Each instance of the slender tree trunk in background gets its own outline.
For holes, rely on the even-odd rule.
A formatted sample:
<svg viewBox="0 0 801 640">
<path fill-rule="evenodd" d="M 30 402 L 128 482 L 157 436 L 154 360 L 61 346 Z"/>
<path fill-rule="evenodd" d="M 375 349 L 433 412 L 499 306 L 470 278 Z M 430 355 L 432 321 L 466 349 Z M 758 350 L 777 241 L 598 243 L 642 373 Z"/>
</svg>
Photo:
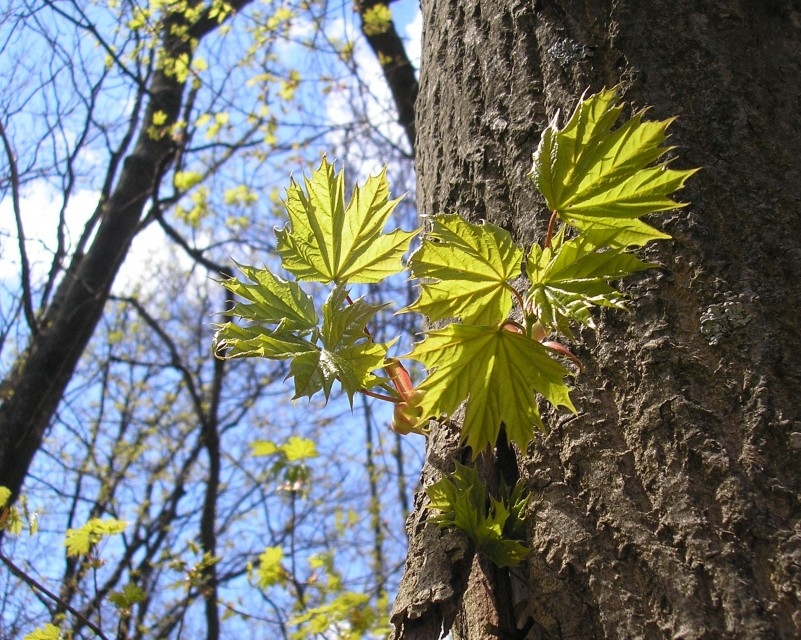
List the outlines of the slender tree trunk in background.
<svg viewBox="0 0 801 640">
<path fill-rule="evenodd" d="M 150 198 L 157 197 L 158 186 L 176 150 L 172 135 L 150 135 L 154 113 L 163 112 L 165 129 L 178 120 L 183 100 L 184 84 L 160 68 L 155 72 L 147 90 L 150 98 L 139 135 L 132 153 L 126 158 L 116 186 L 107 202 L 101 204 L 103 212 L 95 237 L 85 255 L 76 253 L 38 329 L 2 386 L 0 410 L 0 485 L 9 488 L 16 499 L 33 457 L 40 447 L 46 430 L 101 316 L 115 277 L 139 228 L 145 206 Z M 193 55 L 189 39 L 176 36 L 169 30 L 172 25 L 186 26 L 182 17 L 178 15 L 164 26 L 163 55 L 169 59 Z M 203 15 L 189 27 L 189 36 L 198 40 L 220 25 L 217 19 Z M 253 0 L 239 0 L 228 3 L 236 10 Z"/>
<path fill-rule="evenodd" d="M 676 168 L 703 167 L 680 196 L 692 204 L 656 221 L 674 238 L 649 249 L 646 256 L 665 265 L 629 283 L 632 313 L 603 313 L 597 334 L 582 332 L 575 349 L 586 367 L 573 392 L 579 416 L 550 416 L 550 431 L 512 461 L 531 488 L 529 543 L 533 551 L 517 576 L 505 574 L 478 560 L 457 533 L 437 531 L 418 510 L 410 519 L 411 552 L 392 618 L 398 638 L 433 638 L 452 625 L 457 638 L 801 638 L 801 333 L 797 317 L 801 302 L 801 16 L 797 2 L 640 1 L 423 0 L 424 41 L 417 123 L 418 202 L 421 213 L 453 212 L 503 225 L 525 244 L 541 237 L 548 217 L 525 177 L 542 129 L 560 109 L 562 124 L 582 92 L 620 84 L 625 100 L 637 108 L 652 105 L 653 118 L 679 117 L 671 128 Z M 444 428 L 431 439 L 424 481 L 449 465 L 457 447 Z"/>
</svg>

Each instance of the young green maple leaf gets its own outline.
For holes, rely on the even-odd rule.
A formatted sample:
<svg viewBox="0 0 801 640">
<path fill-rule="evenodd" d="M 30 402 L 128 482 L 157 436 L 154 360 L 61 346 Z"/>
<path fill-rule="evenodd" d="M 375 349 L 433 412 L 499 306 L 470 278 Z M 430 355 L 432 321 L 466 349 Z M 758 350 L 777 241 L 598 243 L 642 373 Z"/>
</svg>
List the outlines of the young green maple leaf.
<svg viewBox="0 0 801 640">
<path fill-rule="evenodd" d="M 236 265 L 249 282 L 243 282 L 234 277 L 224 279 L 221 283 L 227 290 L 251 304 L 237 302 L 232 309 L 226 312 L 227 316 L 237 317 L 264 325 L 275 324 L 282 330 L 307 330 L 317 326 L 318 318 L 312 298 L 302 290 L 296 282 L 283 280 L 266 269 L 260 269 L 245 265 Z"/>
<path fill-rule="evenodd" d="M 334 381 L 338 380 L 352 403 L 353 395 L 360 390 L 372 388 L 383 380 L 373 373 L 383 366 L 389 345 L 372 341 L 365 331 L 367 324 L 384 305 L 373 305 L 360 298 L 347 305 L 343 306 L 348 298 L 348 292 L 342 287 L 336 287 L 323 305 L 323 324 L 320 333 L 320 346 L 295 356 L 290 365 L 290 373 L 295 379 L 296 397 L 311 396 L 321 389 L 328 400 Z"/>
<path fill-rule="evenodd" d="M 402 270 L 401 259 L 416 231 L 408 232 L 397 230 L 390 233 L 382 232 L 389 217 L 399 200 L 389 200 L 389 187 L 386 177 L 386 168 L 377 176 L 370 177 L 363 186 L 354 188 L 351 200 L 345 206 L 344 183 L 344 172 L 335 173 L 333 166 L 324 156 L 319 167 L 310 178 L 304 178 L 305 190 L 292 179 L 285 203 L 289 218 L 289 225 L 276 231 L 278 252 L 281 257 L 283 266 L 300 280 L 339 284 L 354 283 L 375 283 Z"/>
<path fill-rule="evenodd" d="M 527 306 L 533 307 L 538 319 L 546 329 L 559 331 L 571 338 L 570 320 L 592 327 L 590 311 L 595 305 L 622 309 L 625 295 L 608 284 L 610 280 L 618 279 L 657 265 L 644 262 L 623 247 L 614 245 L 618 232 L 614 230 L 588 228 L 575 238 L 565 241 L 563 231 L 554 237 L 550 247 L 543 249 L 538 244 L 532 247 L 526 262 L 526 269 L 530 284 L 527 295 Z"/>
<path fill-rule="evenodd" d="M 127 583 L 121 591 L 112 591 L 109 595 L 109 600 L 117 609 L 127 609 L 140 602 L 144 602 L 147 597 L 146 592 L 140 587 L 132 583 Z"/>
<path fill-rule="evenodd" d="M 512 307 L 512 294 L 508 281 L 521 273 L 522 250 L 516 245 L 507 231 L 490 223 L 472 224 L 453 214 L 432 216 L 433 229 L 425 235 L 421 247 L 411 256 L 409 265 L 414 277 L 420 279 L 420 298 L 406 310 L 426 314 L 433 321 L 450 318 L 459 318 L 465 323 L 487 325 L 499 324 L 507 318 Z"/>
<path fill-rule="evenodd" d="M 66 551 L 68 556 L 74 556 L 88 554 L 92 546 L 98 543 L 107 536 L 122 533 L 127 525 L 125 521 L 111 518 L 104 520 L 97 518 L 92 518 L 80 528 L 68 529 L 65 535 L 65 541 Z"/>
<path fill-rule="evenodd" d="M 641 245 L 653 239 L 670 237 L 639 220 L 642 215 L 684 206 L 669 198 L 696 170 L 669 170 L 667 161 L 649 167 L 671 149 L 662 145 L 666 138 L 666 130 L 673 120 L 643 121 L 644 111 L 640 111 L 616 130 L 611 130 L 623 109 L 613 88 L 580 101 L 567 124 L 560 130 L 553 124 L 544 130 L 529 177 L 545 198 L 549 209 L 556 212 L 561 220 L 579 229 L 593 225 L 597 228 L 616 228 L 620 230 L 615 242 L 622 245 Z"/>
<path fill-rule="evenodd" d="M 454 526 L 462 530 L 490 560 L 500 567 L 516 566 L 528 555 L 529 551 L 521 542 L 525 536 L 525 506 L 528 498 L 523 498 L 524 482 L 518 482 L 510 496 L 507 489 L 503 488 L 500 500 L 488 495 L 487 487 L 482 483 L 475 468 L 457 463 L 455 471 L 425 489 L 431 503 L 426 508 L 440 512 L 431 519 L 443 527 Z"/>
<path fill-rule="evenodd" d="M 283 566 L 283 551 L 281 547 L 277 546 L 267 547 L 259 556 L 257 585 L 262 589 L 266 589 L 286 579 L 287 573 Z"/>
<path fill-rule="evenodd" d="M 248 281 L 241 281 L 233 277 L 224 279 L 221 285 L 250 304 L 238 300 L 233 308 L 226 312 L 228 316 L 241 318 L 249 322 L 244 327 L 230 321 L 218 326 L 214 339 L 214 352 L 218 357 L 226 359 L 258 356 L 273 359 L 288 359 L 299 353 L 313 349 L 314 334 L 319 320 L 311 297 L 304 292 L 297 283 L 281 279 L 267 270 L 243 265 L 237 265 Z"/>
<path fill-rule="evenodd" d="M 50 623 L 46 623 L 46 624 L 36 629 L 32 632 L 26 635 L 22 640 L 61 640 L 65 637 L 61 632 L 60 628 Z"/>
<path fill-rule="evenodd" d="M 290 359 L 301 353 L 315 349 L 315 331 L 311 332 L 310 339 L 300 336 L 294 331 L 267 327 L 258 323 L 252 323 L 246 326 L 241 326 L 232 322 L 228 322 L 218 326 L 213 342 L 214 353 L 218 358 L 227 359 L 254 357 L 260 357 L 276 360 L 283 360 Z"/>
<path fill-rule="evenodd" d="M 524 448 L 533 437 L 534 427 L 544 428 L 540 417 L 534 392 L 540 393 L 554 406 L 564 406 L 575 412 L 564 377 L 570 373 L 550 357 L 546 348 L 536 341 L 524 335 L 493 327 L 453 324 L 442 329 L 429 332 L 425 340 L 415 346 L 409 357 L 421 362 L 428 368 L 428 377 L 417 387 L 423 398 L 420 404 L 423 419 L 451 414 L 463 401 L 468 400 L 462 431 L 462 439 L 472 450 L 473 459 L 488 445 L 495 445 L 502 421 L 509 439 Z"/>
</svg>

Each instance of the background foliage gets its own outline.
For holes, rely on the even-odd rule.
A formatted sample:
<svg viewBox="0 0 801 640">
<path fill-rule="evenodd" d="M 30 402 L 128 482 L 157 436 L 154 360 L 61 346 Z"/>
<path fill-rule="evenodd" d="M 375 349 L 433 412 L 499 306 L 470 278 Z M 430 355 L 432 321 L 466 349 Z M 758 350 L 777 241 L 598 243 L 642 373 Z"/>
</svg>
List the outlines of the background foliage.
<svg viewBox="0 0 801 640">
<path fill-rule="evenodd" d="M 1 241 L 0 344 L 4 395 L 12 390 L 14 366 L 37 335 L 39 318 L 58 302 L 53 298 L 71 260 L 90 245 L 103 215 L 102 208 L 139 131 L 173 141 L 174 155 L 165 160 L 98 328 L 70 383 L 28 475 L 18 513 L 20 523 L 36 514 L 38 533 L 5 534 L 1 551 L 6 570 L 0 573 L 0 637 L 53 637 L 56 628 L 67 637 L 167 638 L 260 635 L 267 637 L 361 637 L 380 628 L 406 551 L 403 524 L 419 459 L 418 444 L 397 438 L 386 427 L 390 419 L 363 396 L 354 399 L 354 413 L 337 395 L 326 405 L 289 402 L 285 392 L 285 363 L 244 361 L 224 363 L 208 357 L 214 315 L 228 304 L 216 281 L 232 270 L 230 255 L 269 267 L 276 244 L 271 228 L 287 223 L 280 202 L 287 174 L 301 171 L 324 152 L 347 158 L 354 178 L 376 170 L 378 157 L 389 164 L 394 186 L 412 191 L 410 148 L 385 86 L 381 68 L 361 33 L 361 19 L 349 3 L 290 1 L 221 2 L 13 0 L 0 13 L 2 173 L 0 180 Z M 146 117 L 151 78 L 160 69 L 184 84 L 184 101 L 177 122 Z M 176 16 L 201 16 L 218 21 L 182 58 L 163 54 L 164 32 L 182 37 Z M 391 215 L 407 228 L 414 225 L 413 198 L 407 198 Z M 406 283 L 383 283 L 385 298 L 408 302 Z M 368 24 L 386 28 L 387 12 L 375 8 Z M 410 330 L 409 319 L 386 317 L 402 333 Z M 415 7 L 393 8 L 409 24 Z"/>
</svg>

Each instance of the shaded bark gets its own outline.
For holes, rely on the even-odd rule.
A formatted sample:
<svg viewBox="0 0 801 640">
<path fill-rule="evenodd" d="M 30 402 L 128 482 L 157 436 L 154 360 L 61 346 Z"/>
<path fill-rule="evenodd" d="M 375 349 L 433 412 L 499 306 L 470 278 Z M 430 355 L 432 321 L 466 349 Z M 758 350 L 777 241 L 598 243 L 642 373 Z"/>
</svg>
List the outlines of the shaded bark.
<svg viewBox="0 0 801 640">
<path fill-rule="evenodd" d="M 101 204 L 102 217 L 91 245 L 84 253 L 75 253 L 65 275 L 29 344 L 2 385 L 4 390 L 0 410 L 0 486 L 6 486 L 17 497 L 32 460 L 81 356 L 100 318 L 114 279 L 139 228 L 145 205 L 151 198 L 157 199 L 158 186 L 177 149 L 169 130 L 170 125 L 179 119 L 185 85 L 163 69 L 158 69 L 147 89 L 150 99 L 142 126 L 132 153 L 124 161 L 117 184 L 107 201 Z M 220 24 L 204 14 L 189 27 L 188 36 L 180 37 L 170 30 L 172 26 L 181 25 L 183 18 L 176 14 L 164 25 L 163 54 L 167 59 L 192 55 L 191 38 L 199 39 Z M 165 115 L 163 131 L 153 136 L 151 129 L 154 114 L 159 112 Z M 235 8 L 245 7 L 251 0 L 229 3 Z"/>
<path fill-rule="evenodd" d="M 529 638 L 793 638 L 801 635 L 801 474 L 796 460 L 801 447 L 801 340 L 795 315 L 801 301 L 801 161 L 794 144 L 801 126 L 801 16 L 797 2 L 672 2 L 423 0 L 424 38 L 417 126 L 418 207 L 423 214 L 456 211 L 473 220 L 486 219 L 509 229 L 524 244 L 542 236 L 548 216 L 525 177 L 542 128 L 561 110 L 562 123 L 583 91 L 617 85 L 635 109 L 653 104 L 652 117 L 680 116 L 671 129 L 677 168 L 703 167 L 681 196 L 692 204 L 654 221 L 674 237 L 647 250 L 647 257 L 664 265 L 629 283 L 632 314 L 602 313 L 598 333 L 583 332 L 574 348 L 588 369 L 576 381 L 577 417 L 551 415 L 551 432 L 517 454 L 517 467 L 532 491 L 528 542 L 534 551 L 523 568 L 525 597 L 513 629 L 492 629 L 498 613 L 486 589 L 469 589 L 461 599 L 455 638 L 515 637 L 526 624 Z M 399 599 L 394 614 L 397 638 L 435 638 L 414 632 L 411 611 Z M 412 588 L 423 559 L 411 554 L 401 591 Z M 414 526 L 411 545 L 419 545 L 425 525 Z M 435 438 L 428 455 L 440 459 L 444 454 Z M 470 582 L 482 581 L 474 562 Z M 440 628 L 448 629 L 451 620 L 440 617 Z"/>
</svg>

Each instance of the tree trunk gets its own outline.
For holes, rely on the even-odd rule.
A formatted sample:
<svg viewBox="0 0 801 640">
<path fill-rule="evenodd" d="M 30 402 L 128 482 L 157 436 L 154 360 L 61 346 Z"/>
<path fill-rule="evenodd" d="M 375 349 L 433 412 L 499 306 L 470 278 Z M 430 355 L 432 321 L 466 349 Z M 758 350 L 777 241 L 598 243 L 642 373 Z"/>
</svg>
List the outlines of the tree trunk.
<svg viewBox="0 0 801 640">
<path fill-rule="evenodd" d="M 674 237 L 649 249 L 646 255 L 664 265 L 628 283 L 632 313 L 602 313 L 598 333 L 582 332 L 574 349 L 586 367 L 573 392 L 579 416 L 550 415 L 550 432 L 516 455 L 518 469 L 532 490 L 528 543 L 533 551 L 517 576 L 502 573 L 468 552 L 447 554 L 457 533 L 437 531 L 418 510 L 410 519 L 411 552 L 392 618 L 398 638 L 432 638 L 452 627 L 457 638 L 801 638 L 801 335 L 796 314 L 801 305 L 801 163 L 797 144 L 801 127 L 801 16 L 797 2 L 640 1 L 423 0 L 424 38 L 417 125 L 418 202 L 421 213 L 454 212 L 506 226 L 524 244 L 542 237 L 548 215 L 525 177 L 542 129 L 559 112 L 561 125 L 583 91 L 619 85 L 626 101 L 637 108 L 653 105 L 652 118 L 680 117 L 671 127 L 676 168 L 703 167 L 680 196 L 692 204 L 654 221 Z M 456 454 L 451 439 L 436 436 L 430 441 L 426 480 Z"/>
</svg>

